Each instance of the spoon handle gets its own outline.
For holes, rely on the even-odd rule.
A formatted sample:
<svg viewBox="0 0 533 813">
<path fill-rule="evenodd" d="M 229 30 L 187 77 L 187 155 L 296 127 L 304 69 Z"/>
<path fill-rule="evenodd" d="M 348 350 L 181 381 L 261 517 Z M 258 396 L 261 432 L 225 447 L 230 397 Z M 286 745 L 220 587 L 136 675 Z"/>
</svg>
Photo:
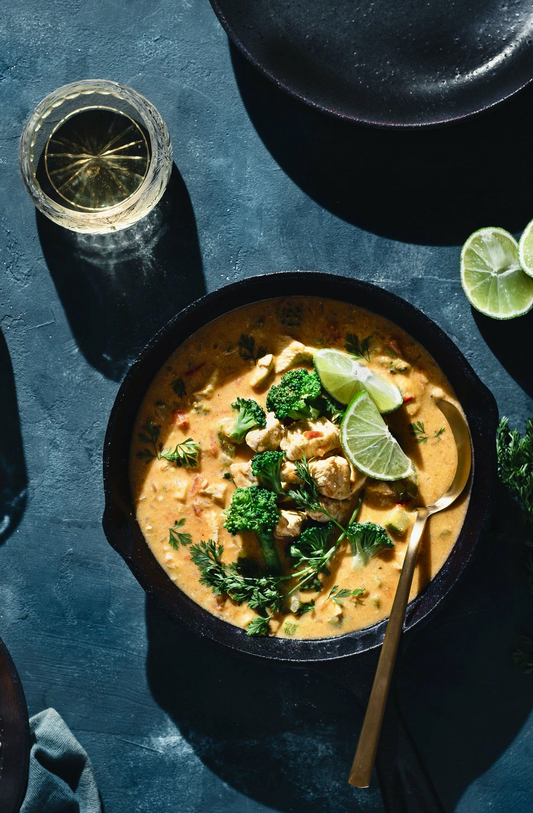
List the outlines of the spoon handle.
<svg viewBox="0 0 533 813">
<path fill-rule="evenodd" d="M 418 510 L 418 515 L 412 530 L 385 635 L 356 752 L 349 777 L 349 784 L 362 788 L 370 785 L 385 710 L 404 621 L 405 613 L 417 559 L 418 550 L 426 522 L 429 515 L 426 509 Z"/>
</svg>

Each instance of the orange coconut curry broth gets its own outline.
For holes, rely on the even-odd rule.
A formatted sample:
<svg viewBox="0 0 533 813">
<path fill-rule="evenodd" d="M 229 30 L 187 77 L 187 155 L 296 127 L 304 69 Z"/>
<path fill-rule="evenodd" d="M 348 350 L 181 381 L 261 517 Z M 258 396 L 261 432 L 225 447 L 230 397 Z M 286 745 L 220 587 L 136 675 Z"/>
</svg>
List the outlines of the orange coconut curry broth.
<svg viewBox="0 0 533 813">
<path fill-rule="evenodd" d="M 321 490 L 321 501 L 338 520 L 346 523 L 362 495 L 358 523 L 372 522 L 385 527 L 393 545 L 373 556 L 365 567 L 354 568 L 351 545 L 343 540 L 320 580 L 321 590 L 309 583 L 296 592 L 270 617 L 269 634 L 281 637 L 316 638 L 343 634 L 373 624 L 389 615 L 414 515 L 414 505 L 430 504 L 447 490 L 456 469 L 456 451 L 452 433 L 434 400 L 444 396 L 458 405 L 451 386 L 431 356 L 403 330 L 384 318 L 348 304 L 330 300 L 306 297 L 268 300 L 236 310 L 203 327 L 178 348 L 152 382 L 137 418 L 131 445 L 130 478 L 137 519 L 149 547 L 170 579 L 205 610 L 230 623 L 246 628 L 258 615 L 246 602 L 240 605 L 226 594 L 215 595 L 211 587 L 200 582 L 200 571 L 191 557 L 191 544 L 210 539 L 223 546 L 222 562 L 228 564 L 245 558 L 264 568 L 254 533 L 229 534 L 223 522 L 235 488 L 257 484 L 249 463 L 254 454 L 272 448 L 286 451 L 282 472 L 287 489 L 296 480 L 293 462 L 306 455 Z M 365 478 L 346 461 L 336 426 L 324 417 L 324 429 L 315 425 L 297 437 L 289 422 L 275 422 L 270 414 L 266 428 L 249 432 L 243 443 L 233 443 L 227 438 L 235 417 L 231 406 L 237 397 L 252 398 L 266 410 L 267 392 L 289 369 L 311 369 L 314 348 L 347 348 L 361 352 L 360 362 L 401 389 L 403 405 L 384 419 L 414 465 L 416 475 L 404 494 L 395 484 Z M 413 598 L 441 568 L 457 540 L 466 511 L 467 497 L 432 518 L 427 526 L 411 592 Z M 288 501 L 280 506 L 286 515 L 275 530 L 275 541 L 284 572 L 291 572 L 290 544 L 304 528 L 326 518 L 300 511 Z M 191 467 L 160 455 L 191 438 L 200 447 Z M 188 536 L 173 543 L 170 528 Z M 340 590 L 356 594 L 335 601 Z M 328 489 L 327 471 L 333 474 Z"/>
</svg>

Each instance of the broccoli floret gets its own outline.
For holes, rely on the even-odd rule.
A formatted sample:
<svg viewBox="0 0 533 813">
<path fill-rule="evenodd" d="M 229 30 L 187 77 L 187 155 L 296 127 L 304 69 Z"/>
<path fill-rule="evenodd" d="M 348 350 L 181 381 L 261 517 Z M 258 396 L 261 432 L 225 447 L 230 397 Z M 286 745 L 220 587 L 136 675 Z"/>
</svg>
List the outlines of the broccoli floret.
<svg viewBox="0 0 533 813">
<path fill-rule="evenodd" d="M 265 564 L 270 573 L 279 573 L 281 568 L 273 531 L 279 521 L 280 513 L 276 503 L 276 495 L 272 492 L 257 486 L 252 486 L 248 488 L 237 488 L 233 494 L 230 506 L 227 510 L 224 526 L 232 535 L 244 531 L 250 531 L 256 534 Z"/>
<path fill-rule="evenodd" d="M 369 522 L 363 523 L 353 523 L 348 526 L 346 530 L 346 535 L 350 542 L 353 554 L 352 565 L 354 569 L 365 567 L 371 558 L 384 548 L 393 548 L 394 544 L 382 526 Z"/>
<path fill-rule="evenodd" d="M 286 453 L 282 451 L 266 451 L 257 454 L 252 458 L 251 465 L 253 475 L 258 478 L 260 485 L 264 488 L 269 489 L 279 495 L 284 494 L 281 481 L 281 467 Z"/>
<path fill-rule="evenodd" d="M 271 387 L 267 396 L 267 410 L 274 412 L 278 419 L 292 418 L 296 420 L 303 419 L 314 419 L 320 416 L 320 409 L 313 405 L 312 401 L 321 395 L 321 385 L 319 377 L 315 372 L 311 373 L 304 369 L 297 369 L 288 372 L 282 377 L 280 383 Z"/>
<path fill-rule="evenodd" d="M 266 415 L 264 410 L 254 399 L 245 399 L 239 397 L 231 405 L 233 410 L 237 413 L 234 427 L 228 435 L 229 439 L 240 444 L 244 439 L 246 434 L 251 430 L 257 427 L 264 428 L 266 425 Z"/>
</svg>

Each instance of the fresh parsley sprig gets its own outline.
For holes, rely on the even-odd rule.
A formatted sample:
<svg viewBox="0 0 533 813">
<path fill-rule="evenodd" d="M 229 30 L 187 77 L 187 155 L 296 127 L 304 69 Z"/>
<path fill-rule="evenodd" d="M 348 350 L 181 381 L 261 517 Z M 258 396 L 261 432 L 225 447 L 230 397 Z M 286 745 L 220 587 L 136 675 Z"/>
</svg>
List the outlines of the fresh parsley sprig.
<svg viewBox="0 0 533 813">
<path fill-rule="evenodd" d="M 186 521 L 185 516 L 179 520 L 176 521 L 173 527 L 169 529 L 169 544 L 173 549 L 178 550 L 180 546 L 188 546 L 192 541 L 192 537 L 189 533 L 178 530 L 183 527 Z"/>
<path fill-rule="evenodd" d="M 342 607 L 344 606 L 343 598 L 344 599 L 352 597 L 358 598 L 365 593 L 365 588 L 357 588 L 353 590 L 345 588 L 340 588 L 339 585 L 335 585 L 330 591 L 326 600 L 326 601 L 330 600 Z"/>
<path fill-rule="evenodd" d="M 180 468 L 192 468 L 198 466 L 198 458 L 200 445 L 191 438 L 189 438 L 184 441 L 176 445 L 175 449 L 169 449 L 165 452 L 160 451 L 158 457 L 174 463 Z"/>
<path fill-rule="evenodd" d="M 259 346 L 255 350 L 255 341 L 254 337 L 250 335 L 242 334 L 238 343 L 239 351 L 239 356 L 246 361 L 253 361 L 255 365 L 259 359 L 266 354 L 266 348 Z"/>
<path fill-rule="evenodd" d="M 359 359 L 364 359 L 369 362 L 370 358 L 369 346 L 370 344 L 371 336 L 368 336 L 360 342 L 358 335 L 353 333 L 346 334 L 345 348 L 349 354 Z"/>
<path fill-rule="evenodd" d="M 255 619 L 249 625 L 247 631 L 248 635 L 263 635 L 268 633 L 270 616 L 281 608 L 283 596 L 280 590 L 281 577 L 266 575 L 252 576 L 244 574 L 237 563 L 226 565 L 222 562 L 223 546 L 210 539 L 190 546 L 191 558 L 200 571 L 200 584 L 210 587 L 216 595 L 226 594 L 239 605 L 246 603 L 262 617 L 262 622 Z"/>
<path fill-rule="evenodd" d="M 176 445 L 175 449 L 168 449 L 163 453 L 163 444 L 159 442 L 160 432 L 160 426 L 150 421 L 145 424 L 137 435 L 143 442 L 150 445 L 137 452 L 137 457 L 149 461 L 155 458 L 165 460 L 176 463 L 178 467 L 190 468 L 198 466 L 199 444 L 190 438 Z"/>
</svg>

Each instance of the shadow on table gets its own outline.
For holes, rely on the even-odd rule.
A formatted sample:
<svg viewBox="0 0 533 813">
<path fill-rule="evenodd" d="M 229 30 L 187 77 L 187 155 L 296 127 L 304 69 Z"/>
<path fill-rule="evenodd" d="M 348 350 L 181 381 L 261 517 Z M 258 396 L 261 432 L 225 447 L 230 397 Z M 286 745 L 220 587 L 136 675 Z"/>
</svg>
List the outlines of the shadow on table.
<svg viewBox="0 0 533 813">
<path fill-rule="evenodd" d="M 226 783 L 269 808 L 294 813 L 335 810 L 343 813 L 354 808 L 360 798 L 367 813 L 380 813 L 383 809 L 379 789 L 375 786 L 369 791 L 355 791 L 347 782 L 356 736 L 362 719 L 360 709 L 347 691 L 326 679 L 302 669 L 292 669 L 244 658 L 198 638 L 167 618 L 151 601 L 147 600 L 146 613 L 149 644 L 147 672 L 150 689 L 156 701 L 170 716 L 203 763 Z"/>
<path fill-rule="evenodd" d="M 126 230 L 104 235 L 82 234 L 63 229 L 37 212 L 37 225 L 44 255 L 77 343 L 90 364 L 111 379 L 119 380 L 132 360 L 157 330 L 182 308 L 206 292 L 194 214 L 188 192 L 179 172 L 174 165 L 169 185 L 162 200 L 143 220 Z"/>
<path fill-rule="evenodd" d="M 11 535 L 19 523 L 24 511 L 27 497 L 27 478 L 13 370 L 8 348 L 2 333 L 0 332 L 0 424 L 2 428 L 2 439 L 0 443 L 0 544 Z"/>
<path fill-rule="evenodd" d="M 351 811 L 358 799 L 366 811 L 382 810 L 377 788 L 357 792 L 346 784 L 362 713 L 355 700 L 339 685 L 314 673 L 248 660 L 197 638 L 167 618 L 149 599 L 146 606 L 149 645 L 147 667 L 148 681 L 155 700 L 168 713 L 201 760 L 224 781 L 263 804 L 279 810 L 306 813 L 309 809 Z M 524 546 L 517 538 L 518 529 L 506 520 L 513 507 L 504 493 L 498 495 L 503 525 L 481 543 L 481 551 L 456 592 L 449 599 L 444 610 L 407 640 L 397 674 L 399 700 L 447 811 L 452 811 L 468 786 L 491 766 L 512 743 L 533 707 L 533 680 L 517 671 L 508 658 L 523 627 L 533 627 L 533 601 L 525 590 L 522 570 Z M 354 680 L 358 661 L 354 660 Z"/>
<path fill-rule="evenodd" d="M 533 87 L 529 87 L 505 103 L 474 119 L 439 128 L 399 130 L 366 127 L 332 117 L 304 104 L 278 88 L 251 65 L 232 45 L 231 52 L 235 75 L 244 104 L 252 122 L 270 153 L 292 180 L 321 206 L 354 225 L 383 236 L 407 242 L 438 245 L 461 244 L 472 231 L 486 225 L 499 225 L 514 232 L 522 229 L 533 216 L 533 206 L 529 191 L 533 177 L 533 156 L 529 135 L 533 122 Z"/>
<path fill-rule="evenodd" d="M 528 395 L 533 398 L 533 365 L 528 358 L 529 348 L 533 334 L 533 311 L 519 318 L 511 320 L 495 320 L 485 316 L 474 309 L 471 309 L 474 319 L 484 340 L 496 357 L 511 376 Z"/>
<path fill-rule="evenodd" d="M 516 648 L 521 632 L 533 633 L 533 598 L 526 588 L 524 535 L 516 507 L 501 485 L 496 494 L 496 514 L 491 532 L 481 542 L 481 551 L 467 571 L 459 588 L 447 599 L 446 610 L 437 614 L 430 624 L 409 639 L 398 678 L 398 691 L 402 707 L 447 811 L 454 811 L 459 800 L 474 779 L 484 774 L 513 742 L 531 713 L 533 706 L 533 676 L 523 674 L 511 662 L 511 653 Z M 501 800 L 508 798 L 512 780 L 497 766 L 499 773 L 496 783 L 479 787 L 477 799 L 502 810 L 494 796 L 497 789 Z M 516 752 L 515 760 L 527 757 Z M 418 678 L 422 671 L 426 680 Z"/>
</svg>

